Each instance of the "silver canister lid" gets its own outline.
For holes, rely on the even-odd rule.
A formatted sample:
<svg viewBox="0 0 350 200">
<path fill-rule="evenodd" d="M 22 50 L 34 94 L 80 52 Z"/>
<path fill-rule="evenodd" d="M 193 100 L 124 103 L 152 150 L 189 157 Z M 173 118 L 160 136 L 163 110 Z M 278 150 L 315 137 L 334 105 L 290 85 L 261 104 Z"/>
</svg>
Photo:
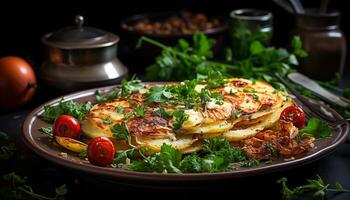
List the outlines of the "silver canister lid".
<svg viewBox="0 0 350 200">
<path fill-rule="evenodd" d="M 112 33 L 96 28 L 87 26 L 83 26 L 84 22 L 84 17 L 78 14 L 75 18 L 75 26 L 69 26 L 59 30 L 47 34 L 42 37 L 42 42 L 47 45 L 50 46 L 63 49 L 87 49 L 94 48 L 105 47 L 113 45 L 119 41 L 119 37 Z"/>
</svg>

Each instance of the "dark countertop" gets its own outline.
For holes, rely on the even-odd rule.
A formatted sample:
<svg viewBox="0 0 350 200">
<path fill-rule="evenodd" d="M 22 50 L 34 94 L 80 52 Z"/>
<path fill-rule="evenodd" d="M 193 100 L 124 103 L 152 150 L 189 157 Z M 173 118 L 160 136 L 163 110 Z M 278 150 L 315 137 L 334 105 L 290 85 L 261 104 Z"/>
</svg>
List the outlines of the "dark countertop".
<svg viewBox="0 0 350 200">
<path fill-rule="evenodd" d="M 255 199 L 259 198 L 268 199 L 280 199 L 281 195 L 279 194 L 280 186 L 276 184 L 276 180 L 284 176 L 288 178 L 290 186 L 297 186 L 305 183 L 307 178 L 315 178 L 316 174 L 320 175 L 328 183 L 333 184 L 338 181 L 346 188 L 350 188 L 350 143 L 346 143 L 341 146 L 333 153 L 311 164 L 285 171 L 239 179 L 235 179 L 222 185 L 218 182 L 217 184 L 204 187 L 184 188 L 143 188 L 131 186 L 126 186 L 108 182 L 101 180 L 97 177 L 63 168 L 43 159 L 36 155 L 23 144 L 20 137 L 21 125 L 25 117 L 33 108 L 28 108 L 17 112 L 0 116 L 0 130 L 8 134 L 15 141 L 18 150 L 16 156 L 5 163 L 0 165 L 1 174 L 14 171 L 21 175 L 27 176 L 35 191 L 50 194 L 54 188 L 66 182 L 68 189 L 68 199 L 75 199 L 90 198 L 94 196 L 101 198 L 114 196 L 119 197 L 125 196 L 138 197 L 150 197 L 158 199 L 174 199 L 213 198 L 220 196 L 225 197 L 229 196 L 234 197 L 239 196 L 245 199 Z M 350 199 L 350 194 L 342 194 L 338 195 L 331 195 L 331 200 Z"/>
</svg>

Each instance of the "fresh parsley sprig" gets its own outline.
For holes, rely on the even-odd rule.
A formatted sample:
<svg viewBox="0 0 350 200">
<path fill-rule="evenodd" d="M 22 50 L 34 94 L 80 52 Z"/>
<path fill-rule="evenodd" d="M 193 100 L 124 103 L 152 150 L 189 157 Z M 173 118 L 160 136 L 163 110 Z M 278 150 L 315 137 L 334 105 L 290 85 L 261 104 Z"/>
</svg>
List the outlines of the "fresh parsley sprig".
<svg viewBox="0 0 350 200">
<path fill-rule="evenodd" d="M 317 139 L 321 139 L 329 137 L 331 134 L 332 130 L 330 126 L 324 122 L 319 120 L 320 119 L 312 118 L 308 120 L 307 126 L 299 131 L 301 137 L 307 135 L 315 137 Z"/>
<path fill-rule="evenodd" d="M 0 159 L 4 160 L 8 160 L 9 159 L 13 156 L 15 155 L 16 147 L 14 143 L 12 142 L 10 142 L 9 137 L 7 134 L 7 133 L 0 131 Z"/>
<path fill-rule="evenodd" d="M 101 92 L 97 90 L 95 93 L 96 103 L 104 103 L 113 99 L 121 97 L 127 97 L 130 95 L 135 92 L 139 92 L 143 87 L 143 86 L 140 80 L 134 75 L 129 81 L 128 81 L 124 79 L 121 82 L 121 87 L 119 88 L 114 88 L 110 91 L 105 94 L 101 94 Z"/>
<path fill-rule="evenodd" d="M 138 171 L 151 172 L 174 173 L 189 173 L 212 172 L 218 172 L 227 170 L 232 162 L 243 162 L 247 160 L 245 153 L 238 147 L 232 147 L 226 139 L 222 138 L 213 138 L 207 140 L 203 149 L 206 156 L 200 156 L 197 154 L 193 154 L 185 156 L 183 155 L 177 150 L 170 145 L 166 144 L 163 144 L 160 152 L 151 155 L 140 160 L 132 160 L 131 164 L 128 167 L 129 170 Z M 250 161 L 243 167 L 251 167 L 255 166 L 254 161 Z"/>
<path fill-rule="evenodd" d="M 57 106 L 47 105 L 44 106 L 44 112 L 42 116 L 43 120 L 49 123 L 53 123 L 58 116 L 64 114 L 71 115 L 75 117 L 76 119 L 80 121 L 84 119 L 86 115 L 90 110 L 92 108 L 92 104 L 89 102 L 81 104 L 70 100 L 71 101 L 65 101 L 62 98 Z"/>
<path fill-rule="evenodd" d="M 8 183 L 7 184 L 0 188 L 0 194 L 1 198 L 6 199 L 20 200 L 25 199 L 51 200 L 64 200 L 66 195 L 67 191 L 66 185 L 62 185 L 56 188 L 55 189 L 55 196 L 51 197 L 45 196 L 41 194 L 35 193 L 31 186 L 27 185 L 27 177 L 23 177 L 16 174 L 16 173 L 12 172 L 12 173 L 5 174 L 2 178 L 4 182 Z"/>
<path fill-rule="evenodd" d="M 119 140 L 124 140 L 129 139 L 127 138 L 131 136 L 130 135 L 128 129 L 128 128 L 125 122 L 121 122 L 121 123 L 113 125 L 111 128 L 111 131 L 116 139 Z"/>
<path fill-rule="evenodd" d="M 335 192 L 350 193 L 350 189 L 344 189 L 342 185 L 339 182 L 335 183 L 335 188 L 330 188 L 330 184 L 326 184 L 323 180 L 318 174 L 316 178 L 317 179 L 309 179 L 307 180 L 307 184 L 300 186 L 296 187 L 292 189 L 287 186 L 287 182 L 288 178 L 284 177 L 280 179 L 276 182 L 282 186 L 281 193 L 284 199 L 287 200 L 291 200 L 296 199 L 302 195 L 305 195 L 309 193 L 312 194 L 312 198 L 315 199 L 325 199 L 328 192 Z"/>
</svg>

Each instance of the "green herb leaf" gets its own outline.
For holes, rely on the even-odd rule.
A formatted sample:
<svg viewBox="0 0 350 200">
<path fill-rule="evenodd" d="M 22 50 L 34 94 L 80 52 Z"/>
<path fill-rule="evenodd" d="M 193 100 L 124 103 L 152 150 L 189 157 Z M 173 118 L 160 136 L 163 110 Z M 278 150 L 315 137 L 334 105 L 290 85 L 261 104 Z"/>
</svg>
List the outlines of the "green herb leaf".
<svg viewBox="0 0 350 200">
<path fill-rule="evenodd" d="M 41 194 L 35 193 L 31 186 L 30 186 L 26 184 L 27 180 L 27 177 L 22 177 L 13 172 L 11 173 L 5 174 L 2 178 L 5 183 L 3 187 L 0 190 L 0 196 L 4 199 L 12 199 L 16 200 L 29 199 L 55 200 L 61 200 L 65 199 L 65 194 L 66 196 L 67 190 L 66 185 L 62 185 L 56 188 L 55 189 L 55 196 L 51 197 L 45 196 Z"/>
<path fill-rule="evenodd" d="M 116 88 L 113 89 L 109 92 L 108 93 L 103 95 L 99 93 L 101 92 L 97 90 L 95 92 L 96 103 L 104 103 L 116 98 L 120 97 L 121 95 L 121 90 Z"/>
<path fill-rule="evenodd" d="M 167 101 L 168 100 L 173 97 L 171 93 L 165 90 L 167 88 L 160 86 L 154 86 L 149 89 L 149 93 L 147 93 L 146 101 L 148 102 L 163 103 Z"/>
<path fill-rule="evenodd" d="M 139 92 L 143 87 L 140 80 L 135 77 L 137 76 L 133 76 L 130 81 L 125 80 L 122 80 L 121 85 L 121 96 L 126 97 L 130 95 L 135 92 Z"/>
<path fill-rule="evenodd" d="M 50 140 L 51 139 L 53 138 L 53 131 L 52 127 L 40 127 L 38 130 L 45 134 L 49 136 Z"/>
<path fill-rule="evenodd" d="M 246 160 L 241 163 L 241 167 L 254 167 L 259 165 L 260 164 L 259 160 L 253 159 L 249 159 L 247 160 Z"/>
<path fill-rule="evenodd" d="M 254 40 L 256 41 L 253 41 L 250 45 L 250 51 L 252 55 L 254 55 L 259 54 L 265 50 L 265 48 L 260 41 Z"/>
<path fill-rule="evenodd" d="M 192 154 L 188 156 L 187 156 L 180 162 L 179 167 L 180 170 L 185 173 L 198 173 L 202 171 L 202 158 L 200 157 L 196 154 Z"/>
<path fill-rule="evenodd" d="M 10 158 L 15 154 L 16 148 L 15 144 L 11 142 L 9 142 L 9 135 L 8 137 L 7 133 L 3 132 L 0 131 L 0 159 L 5 160 L 9 159 Z"/>
<path fill-rule="evenodd" d="M 61 99 L 58 106 L 45 105 L 44 108 L 44 112 L 42 116 L 43 120 L 49 123 L 53 123 L 58 116 L 64 114 L 71 115 L 80 121 L 84 119 L 86 114 L 89 112 L 92 107 L 91 103 L 89 102 L 88 102 L 84 104 L 80 104 L 76 102 L 70 101 L 65 101 Z"/>
<path fill-rule="evenodd" d="M 128 127 L 126 126 L 125 122 L 121 122 L 120 124 L 115 124 L 115 125 L 111 127 L 111 131 L 117 140 L 124 140 L 128 139 L 129 135 Z"/>
<path fill-rule="evenodd" d="M 14 143 L 9 143 L 7 144 L 2 144 L 0 148 L 0 159 L 4 160 L 8 160 L 10 158 L 14 155 L 15 155 L 16 147 Z"/>
<path fill-rule="evenodd" d="M 110 118 L 105 118 L 104 120 L 103 118 L 103 123 L 108 125 L 113 123 L 113 120 Z"/>
<path fill-rule="evenodd" d="M 244 110 L 239 109 L 237 110 L 233 110 L 232 113 L 232 119 L 236 119 L 240 117 L 242 115 L 243 111 Z"/>
<path fill-rule="evenodd" d="M 83 150 L 77 155 L 82 159 L 88 158 L 87 157 L 87 150 Z"/>
<path fill-rule="evenodd" d="M 328 187 L 331 185 L 325 183 L 319 175 L 318 174 L 316 179 L 309 179 L 307 180 L 307 184 L 290 189 L 287 185 L 287 179 L 288 178 L 284 177 L 280 179 L 276 182 L 282 186 L 281 193 L 284 199 L 289 200 L 297 199 L 302 195 L 306 195 L 313 191 L 312 196 L 314 198 L 321 199 L 325 199 L 327 194 L 327 192 L 343 192 L 350 193 L 350 190 L 345 189 L 338 183 L 336 183 L 336 187 L 335 189 L 331 188 Z"/>
<path fill-rule="evenodd" d="M 259 100 L 259 96 L 257 94 L 253 93 L 252 96 L 253 94 L 253 98 L 255 101 Z"/>
<path fill-rule="evenodd" d="M 308 135 L 315 137 L 316 139 L 320 139 L 329 137 L 331 134 L 332 130 L 330 126 L 324 122 L 321 121 L 315 118 L 312 118 L 308 120 L 308 123 L 306 127 L 300 130 L 300 132 L 299 132 L 301 136 Z"/>
<path fill-rule="evenodd" d="M 277 158 L 280 157 L 280 152 L 275 149 L 272 145 L 273 144 L 268 143 L 270 144 L 266 144 L 266 147 L 270 152 L 272 156 L 273 157 Z"/>
<path fill-rule="evenodd" d="M 56 200 L 58 196 L 62 196 L 66 195 L 68 191 L 66 185 L 64 184 L 60 186 L 56 188 L 55 187 L 56 198 Z"/>
<path fill-rule="evenodd" d="M 8 134 L 4 132 L 0 131 L 0 142 L 3 141 L 7 141 L 9 138 Z"/>
<path fill-rule="evenodd" d="M 121 151 L 117 151 L 114 158 L 112 162 L 112 164 L 116 165 L 121 163 L 125 163 L 127 156 L 128 158 L 127 153 L 127 151 L 123 150 L 119 150 Z"/>
<path fill-rule="evenodd" d="M 162 172 L 181 173 L 180 169 L 178 167 L 181 160 L 182 156 L 180 152 L 169 145 L 165 144 L 163 144 L 161 148 L 161 151 L 143 159 L 144 160 L 136 160 L 132 162 L 129 166 L 129 169 L 135 171 L 157 172 Z"/>
<path fill-rule="evenodd" d="M 173 116 L 175 117 L 175 123 L 173 124 L 174 128 L 174 130 L 175 132 L 181 128 L 183 123 L 187 120 L 188 120 L 189 116 L 190 115 L 186 114 L 184 109 L 180 109 L 173 112 Z"/>
<path fill-rule="evenodd" d="M 163 118 L 169 119 L 173 117 L 173 115 L 165 110 L 165 109 L 161 107 L 162 108 L 156 108 L 153 112 L 154 114 Z"/>
<path fill-rule="evenodd" d="M 144 117 L 145 115 L 145 111 L 146 107 L 144 106 L 140 106 L 133 109 L 134 114 L 138 117 Z"/>
<path fill-rule="evenodd" d="M 118 106 L 116 110 L 114 111 L 118 113 L 123 113 L 125 110 L 126 109 L 122 106 Z"/>
</svg>

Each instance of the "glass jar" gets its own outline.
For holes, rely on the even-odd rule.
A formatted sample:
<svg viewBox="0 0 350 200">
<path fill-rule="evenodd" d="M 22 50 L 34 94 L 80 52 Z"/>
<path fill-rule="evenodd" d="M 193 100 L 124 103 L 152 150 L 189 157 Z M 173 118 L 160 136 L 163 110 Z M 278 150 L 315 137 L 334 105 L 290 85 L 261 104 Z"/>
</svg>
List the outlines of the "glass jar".
<svg viewBox="0 0 350 200">
<path fill-rule="evenodd" d="M 232 45 L 233 55 L 233 59 L 238 60 L 244 59 L 250 55 L 250 46 L 251 42 L 257 40 L 264 44 L 269 44 L 271 40 L 273 32 L 273 17 L 272 13 L 267 11 L 254 9 L 238 9 L 240 10 L 235 10 L 230 13 L 230 37 Z"/>
<path fill-rule="evenodd" d="M 340 13 L 336 12 L 325 13 L 321 13 L 314 11 L 309 11 L 304 14 L 297 16 L 294 34 L 300 35 L 304 48 L 309 55 L 305 58 L 301 59 L 299 71 L 317 80 L 330 80 L 335 77 L 336 73 L 342 74 L 346 58 L 346 42 L 345 37 L 341 30 L 339 29 Z"/>
</svg>

